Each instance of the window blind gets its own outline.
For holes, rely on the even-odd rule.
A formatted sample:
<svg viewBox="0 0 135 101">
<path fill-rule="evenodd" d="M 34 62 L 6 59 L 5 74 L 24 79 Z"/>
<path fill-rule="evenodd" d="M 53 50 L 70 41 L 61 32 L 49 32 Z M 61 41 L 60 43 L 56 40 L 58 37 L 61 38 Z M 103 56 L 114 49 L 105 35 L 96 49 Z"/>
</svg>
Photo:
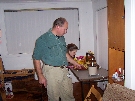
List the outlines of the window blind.
<svg viewBox="0 0 135 101">
<path fill-rule="evenodd" d="M 52 26 L 54 20 L 59 17 L 63 17 L 66 18 L 69 24 L 67 34 L 63 35 L 65 36 L 66 44 L 73 43 L 75 43 L 79 48 L 79 14 L 78 9 L 73 9 L 73 8 L 71 9 L 57 9 L 39 10 L 5 10 L 4 14 L 5 14 L 6 35 L 7 46 L 8 54 L 27 54 L 32 53 L 34 48 L 36 39 L 41 35 L 48 31 Z"/>
</svg>

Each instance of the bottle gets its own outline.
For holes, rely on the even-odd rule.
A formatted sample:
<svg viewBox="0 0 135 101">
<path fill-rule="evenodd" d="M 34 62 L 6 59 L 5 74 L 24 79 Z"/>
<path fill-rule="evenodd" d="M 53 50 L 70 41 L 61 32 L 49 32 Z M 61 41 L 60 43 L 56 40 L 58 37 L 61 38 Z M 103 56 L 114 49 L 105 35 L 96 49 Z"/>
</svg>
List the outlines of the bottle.
<svg viewBox="0 0 135 101">
<path fill-rule="evenodd" d="M 118 73 L 116 71 L 114 77 L 116 80 L 118 77 Z"/>
<path fill-rule="evenodd" d="M 94 63 L 92 61 L 92 66 L 94 66 Z"/>
<path fill-rule="evenodd" d="M 89 59 L 90 55 L 87 51 L 86 53 L 86 62 L 89 62 Z"/>
</svg>

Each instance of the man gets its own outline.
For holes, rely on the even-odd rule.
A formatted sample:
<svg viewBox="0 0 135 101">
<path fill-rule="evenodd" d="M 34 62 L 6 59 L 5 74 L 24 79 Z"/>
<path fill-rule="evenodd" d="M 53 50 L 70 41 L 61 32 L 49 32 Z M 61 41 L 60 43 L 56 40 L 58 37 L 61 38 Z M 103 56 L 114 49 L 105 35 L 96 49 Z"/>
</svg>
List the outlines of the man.
<svg viewBox="0 0 135 101">
<path fill-rule="evenodd" d="M 33 62 L 36 69 L 39 81 L 40 84 L 44 84 L 45 87 L 47 87 L 48 100 L 51 101 L 59 101 L 59 97 L 60 97 L 62 101 L 75 101 L 74 97 L 73 96 L 73 87 L 71 79 L 67 77 L 68 71 L 67 67 L 66 69 L 66 64 L 67 66 L 69 61 L 71 63 L 74 65 L 79 68 L 81 68 L 81 67 L 77 62 L 73 60 L 67 52 L 65 39 L 63 35 L 67 33 L 68 25 L 68 23 L 65 18 L 60 17 L 54 21 L 52 29 L 51 29 L 47 32 L 39 37 L 36 41 L 36 42 L 33 54 Z M 43 68 L 41 68 L 41 61 L 44 63 Z"/>
</svg>

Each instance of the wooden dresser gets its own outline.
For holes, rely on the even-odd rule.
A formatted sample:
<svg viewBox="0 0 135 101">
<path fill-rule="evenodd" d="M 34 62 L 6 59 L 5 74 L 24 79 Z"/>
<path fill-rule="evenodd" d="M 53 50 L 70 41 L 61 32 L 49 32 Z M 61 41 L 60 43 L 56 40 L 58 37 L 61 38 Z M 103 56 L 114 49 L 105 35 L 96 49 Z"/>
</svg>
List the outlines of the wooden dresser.
<svg viewBox="0 0 135 101">
<path fill-rule="evenodd" d="M 110 84 L 115 83 L 122 85 L 123 87 L 124 85 L 124 81 L 126 80 L 118 81 L 116 80 L 111 77 L 109 77 L 108 81 L 109 79 L 109 83 L 112 83 Z"/>
<path fill-rule="evenodd" d="M 3 65 L 2 58 L 0 58 L 0 79 L 2 83 L 3 84 L 4 84 L 4 80 L 3 69 Z"/>
<path fill-rule="evenodd" d="M 4 80 L 3 71 L 3 67 L 2 58 L 0 58 L 0 94 L 2 98 L 3 101 L 6 101 L 6 95 L 4 87 Z"/>
</svg>

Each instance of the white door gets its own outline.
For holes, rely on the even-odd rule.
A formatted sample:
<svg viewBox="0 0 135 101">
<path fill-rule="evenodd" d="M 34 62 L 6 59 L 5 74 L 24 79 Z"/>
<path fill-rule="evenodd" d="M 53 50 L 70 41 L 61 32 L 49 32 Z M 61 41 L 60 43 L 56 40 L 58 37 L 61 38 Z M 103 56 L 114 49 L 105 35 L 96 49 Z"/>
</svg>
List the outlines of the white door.
<svg viewBox="0 0 135 101">
<path fill-rule="evenodd" d="M 105 9 L 98 10 L 96 13 L 96 23 L 97 27 L 96 25 L 97 29 L 96 27 L 97 33 L 97 62 L 101 67 L 107 69 L 108 71 L 108 35 L 107 20 L 107 8 L 103 8 Z"/>
</svg>

